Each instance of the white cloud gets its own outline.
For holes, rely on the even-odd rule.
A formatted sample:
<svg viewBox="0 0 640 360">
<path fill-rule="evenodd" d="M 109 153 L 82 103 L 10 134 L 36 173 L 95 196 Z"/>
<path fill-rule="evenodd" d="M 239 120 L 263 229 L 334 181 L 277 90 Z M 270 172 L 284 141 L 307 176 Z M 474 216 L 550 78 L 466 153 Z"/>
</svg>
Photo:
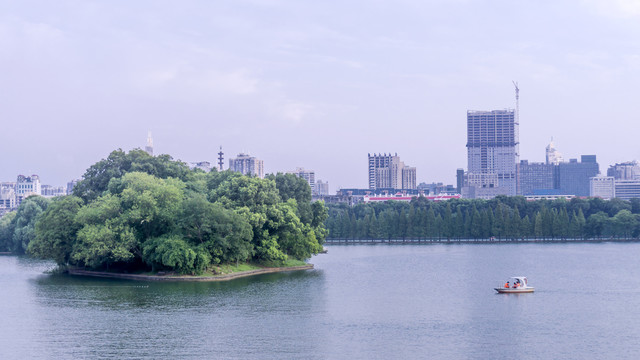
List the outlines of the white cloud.
<svg viewBox="0 0 640 360">
<path fill-rule="evenodd" d="M 50 57 L 60 52 L 60 48 L 66 46 L 66 39 L 63 31 L 49 24 L 38 22 L 31 22 L 16 18 L 8 19 L 0 19 L 0 53 L 6 52 L 9 55 L 15 56 L 16 53 L 39 57 L 46 56 Z"/>
<path fill-rule="evenodd" d="M 640 1 L 636 0 L 616 0 L 612 2 L 616 6 L 621 10 L 621 12 L 629 16 L 636 16 L 640 15 Z"/>
<path fill-rule="evenodd" d="M 230 93 L 241 95 L 251 94 L 256 92 L 259 80 L 251 75 L 245 70 L 238 70 L 230 73 L 221 74 L 214 80 L 221 88 Z"/>
<path fill-rule="evenodd" d="M 631 18 L 640 16 L 640 0 L 584 0 L 585 3 L 595 9 L 600 14 L 604 14 L 608 16 L 622 18 Z"/>
<path fill-rule="evenodd" d="M 212 97 L 243 96 L 258 92 L 259 79 L 245 69 L 239 69 L 224 71 L 202 68 L 195 66 L 166 66 L 144 72 L 140 74 L 132 73 L 134 85 L 144 94 L 154 94 L 164 97 L 185 99 L 189 102 L 206 102 Z"/>
<path fill-rule="evenodd" d="M 290 102 L 282 105 L 282 115 L 285 119 L 290 121 L 296 124 L 301 123 L 304 119 L 308 117 L 309 115 L 314 109 L 313 105 L 297 102 Z"/>
</svg>

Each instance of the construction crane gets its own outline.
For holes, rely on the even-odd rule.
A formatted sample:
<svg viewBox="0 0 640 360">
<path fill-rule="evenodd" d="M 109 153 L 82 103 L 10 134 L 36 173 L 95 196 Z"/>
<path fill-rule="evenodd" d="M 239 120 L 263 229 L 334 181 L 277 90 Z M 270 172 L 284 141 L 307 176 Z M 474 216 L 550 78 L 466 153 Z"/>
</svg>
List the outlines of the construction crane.
<svg viewBox="0 0 640 360">
<path fill-rule="evenodd" d="M 514 81 L 512 81 L 513 84 L 515 88 L 516 100 L 516 123 L 520 124 L 519 123 L 519 91 L 518 82 Z"/>
</svg>

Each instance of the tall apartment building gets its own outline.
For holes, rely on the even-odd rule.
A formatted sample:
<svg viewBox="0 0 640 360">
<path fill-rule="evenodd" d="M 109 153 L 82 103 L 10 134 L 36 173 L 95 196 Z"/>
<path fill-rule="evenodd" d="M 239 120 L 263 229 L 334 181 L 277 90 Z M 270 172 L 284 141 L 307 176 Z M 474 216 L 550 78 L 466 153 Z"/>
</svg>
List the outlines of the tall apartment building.
<svg viewBox="0 0 640 360">
<path fill-rule="evenodd" d="M 263 161 L 244 153 L 240 153 L 236 158 L 229 159 L 229 170 L 241 173 L 245 175 L 256 176 L 260 178 L 264 178 L 264 166 Z"/>
<path fill-rule="evenodd" d="M 517 195 L 518 179 L 517 164 L 519 160 L 519 124 L 516 119 L 515 111 L 511 109 L 505 110 L 481 111 L 467 111 L 467 148 L 468 162 L 467 173 L 465 177 L 465 187 L 463 191 L 468 197 L 491 198 L 497 195 Z"/>
<path fill-rule="evenodd" d="M 369 189 L 373 190 L 380 189 L 416 189 L 416 168 L 407 166 L 402 162 L 397 154 L 393 155 L 383 154 L 368 154 L 368 165 Z"/>
<path fill-rule="evenodd" d="M 640 178 L 640 167 L 637 161 L 628 161 L 630 162 L 619 163 L 610 166 L 607 172 L 607 176 L 613 177 L 617 180 L 634 180 Z"/>
<path fill-rule="evenodd" d="M 315 172 L 312 170 L 305 170 L 304 168 L 298 167 L 293 171 L 289 171 L 286 173 L 294 174 L 299 177 L 305 179 L 308 183 L 312 191 L 312 195 L 316 193 L 316 189 Z"/>
<path fill-rule="evenodd" d="M 401 189 L 415 189 L 417 188 L 416 179 L 416 168 L 414 167 L 409 167 L 405 166 L 402 170 L 402 185 Z"/>
</svg>

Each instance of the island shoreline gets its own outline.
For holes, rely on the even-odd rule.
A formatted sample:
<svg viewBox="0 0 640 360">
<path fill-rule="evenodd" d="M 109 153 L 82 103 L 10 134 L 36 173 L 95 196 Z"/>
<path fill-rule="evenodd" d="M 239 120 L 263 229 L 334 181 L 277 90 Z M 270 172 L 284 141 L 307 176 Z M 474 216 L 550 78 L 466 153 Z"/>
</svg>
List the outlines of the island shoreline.
<svg viewBox="0 0 640 360">
<path fill-rule="evenodd" d="M 212 276 L 170 275 L 150 275 L 134 274 L 116 273 L 75 269 L 67 269 L 68 274 L 74 276 L 87 276 L 105 278 L 124 279 L 142 281 L 161 281 L 194 282 L 211 282 L 228 281 L 240 278 L 271 273 L 308 270 L 315 268 L 313 264 L 299 266 L 264 268 L 238 272 L 229 274 L 224 274 Z"/>
</svg>

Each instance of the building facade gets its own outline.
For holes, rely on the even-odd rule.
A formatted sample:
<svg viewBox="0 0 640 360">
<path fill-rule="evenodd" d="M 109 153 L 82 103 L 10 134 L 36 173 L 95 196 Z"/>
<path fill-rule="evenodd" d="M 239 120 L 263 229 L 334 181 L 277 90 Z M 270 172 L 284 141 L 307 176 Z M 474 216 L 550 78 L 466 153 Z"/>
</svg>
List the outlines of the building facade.
<svg viewBox="0 0 640 360">
<path fill-rule="evenodd" d="M 448 185 L 441 182 L 428 184 L 423 182 L 418 185 L 417 188 L 423 195 L 451 195 L 460 194 L 457 189 L 457 188 L 452 185 Z"/>
<path fill-rule="evenodd" d="M 615 181 L 614 177 L 610 176 L 599 176 L 590 178 L 590 197 L 598 197 L 607 200 L 611 199 L 615 197 Z"/>
<path fill-rule="evenodd" d="M 555 179 L 557 178 L 557 166 L 552 163 L 543 163 L 529 162 L 526 160 L 521 160 L 519 166 L 520 192 L 519 194 L 524 196 L 536 194 L 536 190 L 541 190 L 556 189 Z"/>
<path fill-rule="evenodd" d="M 467 151 L 468 163 L 464 194 L 480 198 L 489 198 L 499 195 L 516 195 L 518 187 L 518 177 L 517 164 L 519 160 L 519 125 L 516 119 L 514 110 L 509 109 L 505 110 L 481 111 L 467 111 Z"/>
<path fill-rule="evenodd" d="M 16 182 L 0 182 L 0 216 L 1 216 L 10 211 L 16 210 L 25 198 L 35 195 L 51 198 L 51 197 L 64 196 L 69 194 L 67 187 L 59 186 L 44 185 L 40 183 L 40 179 L 38 175 L 33 175 L 29 176 L 19 175 Z"/>
<path fill-rule="evenodd" d="M 6 213 L 13 210 L 17 207 L 17 199 L 15 191 L 15 183 L 11 183 L 7 182 L 8 183 L 0 183 L 0 216 L 2 216 Z"/>
<path fill-rule="evenodd" d="M 19 175 L 17 179 L 15 192 L 19 199 L 19 202 L 21 202 L 22 198 L 25 198 L 30 195 L 41 195 L 41 185 L 40 180 L 38 175 L 33 175 L 29 176 Z"/>
<path fill-rule="evenodd" d="M 416 179 L 416 168 L 414 167 L 409 167 L 405 166 L 402 170 L 402 185 L 401 189 L 415 189 L 417 188 Z"/>
<path fill-rule="evenodd" d="M 72 180 L 67 183 L 66 188 L 66 193 L 67 195 L 71 195 L 73 191 L 73 190 L 76 185 L 80 180 L 76 179 L 77 180 Z"/>
<path fill-rule="evenodd" d="M 630 162 L 619 163 L 610 166 L 607 172 L 607 176 L 613 177 L 617 180 L 635 180 L 640 178 L 640 167 L 637 161 L 628 161 Z"/>
<path fill-rule="evenodd" d="M 329 186 L 328 182 L 323 182 L 322 180 L 318 179 L 315 184 L 315 195 L 323 196 L 325 195 L 329 195 Z"/>
<path fill-rule="evenodd" d="M 51 198 L 51 197 L 64 196 L 67 194 L 66 189 L 66 187 L 61 186 L 41 185 L 41 196 Z"/>
<path fill-rule="evenodd" d="M 586 197 L 590 195 L 590 179 L 597 176 L 599 173 L 599 166 L 594 155 L 581 155 L 581 162 L 578 162 L 577 159 L 572 159 L 568 162 L 561 163 L 558 165 L 557 180 L 557 187 L 562 194 L 573 195 L 582 197 Z"/>
<path fill-rule="evenodd" d="M 403 189 L 416 189 L 416 168 L 407 166 L 402 162 L 397 154 L 393 155 L 383 154 L 368 154 L 368 173 L 369 189 L 373 190 L 382 188 Z"/>
<path fill-rule="evenodd" d="M 459 195 L 460 194 L 462 193 L 462 189 L 464 186 L 464 176 L 465 172 L 463 168 L 458 168 L 456 171 L 456 191 Z"/>
<path fill-rule="evenodd" d="M 615 180 L 615 197 L 621 199 L 625 200 L 629 200 L 635 198 L 640 198 L 640 180 Z"/>
<path fill-rule="evenodd" d="M 240 153 L 236 158 L 229 159 L 229 170 L 233 171 L 238 172 L 244 175 L 256 176 L 260 178 L 264 178 L 264 166 L 263 161 L 244 153 Z"/>
</svg>

